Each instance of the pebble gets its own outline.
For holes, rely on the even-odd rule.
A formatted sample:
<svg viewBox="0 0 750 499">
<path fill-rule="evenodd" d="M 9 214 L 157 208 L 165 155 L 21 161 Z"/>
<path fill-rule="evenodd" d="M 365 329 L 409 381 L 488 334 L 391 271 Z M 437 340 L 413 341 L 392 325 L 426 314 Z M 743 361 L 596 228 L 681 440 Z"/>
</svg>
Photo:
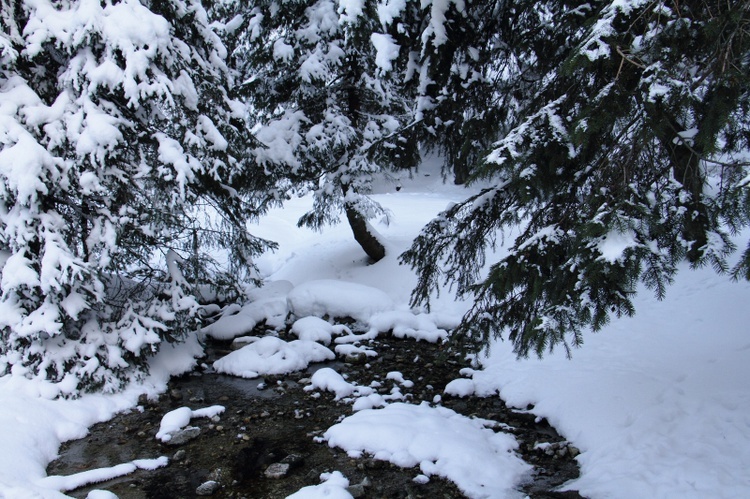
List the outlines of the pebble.
<svg viewBox="0 0 750 499">
<path fill-rule="evenodd" d="M 182 461 L 186 456 L 186 451 L 182 449 L 176 452 L 173 456 L 173 461 Z"/>
</svg>

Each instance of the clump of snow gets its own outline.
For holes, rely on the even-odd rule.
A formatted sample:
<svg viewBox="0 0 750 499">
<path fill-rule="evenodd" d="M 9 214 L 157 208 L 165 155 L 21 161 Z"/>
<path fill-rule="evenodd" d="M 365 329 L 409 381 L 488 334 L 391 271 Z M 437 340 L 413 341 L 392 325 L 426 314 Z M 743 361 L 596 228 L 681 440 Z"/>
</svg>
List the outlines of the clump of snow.
<svg viewBox="0 0 750 499">
<path fill-rule="evenodd" d="M 375 357 L 378 355 L 377 352 L 367 347 L 349 344 L 342 344 L 335 347 L 335 353 L 339 356 L 343 357 L 363 355 L 367 357 Z"/>
<path fill-rule="evenodd" d="M 297 320 L 293 324 L 291 328 L 292 333 L 296 334 L 299 339 L 304 340 L 319 342 L 327 345 L 331 343 L 333 335 L 338 334 L 347 333 L 351 334 L 351 332 L 345 325 L 332 325 L 327 321 L 315 316 L 308 316 Z"/>
<path fill-rule="evenodd" d="M 369 321 L 370 327 L 380 332 L 392 331 L 393 335 L 398 338 L 403 338 L 407 337 L 432 342 L 443 341 L 449 334 L 444 329 L 440 329 L 436 324 L 434 319 L 431 315 L 422 313 L 416 315 L 408 311 L 396 311 L 392 310 L 373 315 Z"/>
<path fill-rule="evenodd" d="M 476 388 L 474 381 L 471 379 L 461 378 L 459 379 L 455 379 L 448 383 L 444 389 L 445 394 L 461 397 L 467 397 L 475 394 Z"/>
<path fill-rule="evenodd" d="M 360 396 L 369 395 L 373 393 L 372 388 L 359 386 L 353 384 L 347 381 L 337 372 L 331 368 L 325 367 L 315 372 L 311 378 L 311 384 L 305 387 L 306 392 L 318 389 L 335 393 L 335 400 L 338 400 L 355 395 Z"/>
<path fill-rule="evenodd" d="M 405 399 L 404 395 L 400 391 L 399 387 L 393 387 L 390 394 L 372 393 L 368 395 L 364 395 L 357 398 L 352 405 L 352 410 L 356 412 L 367 409 L 371 409 L 385 406 L 394 401 L 401 401 Z"/>
<path fill-rule="evenodd" d="M 273 375 L 284 374 L 304 369 L 312 362 L 321 362 L 334 359 L 335 355 L 332 351 L 316 342 L 305 340 L 295 340 L 288 342 L 274 336 L 268 336 L 258 339 L 250 344 L 223 357 L 214 362 L 213 367 L 218 372 L 248 378 L 254 378 L 264 374 Z"/>
<path fill-rule="evenodd" d="M 352 499 L 353 497 L 348 491 L 349 482 L 340 471 L 334 471 L 330 473 L 324 473 L 320 476 L 322 483 L 318 485 L 304 487 L 297 492 L 288 496 L 287 499 Z"/>
<path fill-rule="evenodd" d="M 398 57 L 400 48 L 393 38 L 393 37 L 387 34 L 373 33 L 371 36 L 371 41 L 376 51 L 376 58 L 375 63 L 382 71 L 387 72 L 392 70 L 392 61 Z"/>
<path fill-rule="evenodd" d="M 354 344 L 362 342 L 376 339 L 379 335 L 380 332 L 376 329 L 372 328 L 367 331 L 367 332 L 359 334 L 351 332 L 350 333 L 336 338 L 334 343 L 341 345 L 350 344 Z"/>
<path fill-rule="evenodd" d="M 405 468 L 419 466 L 424 476 L 438 475 L 453 481 L 463 493 L 470 497 L 506 497 L 532 469 L 513 452 L 518 444 L 512 435 L 501 432 L 496 433 L 487 427 L 490 421 L 465 417 L 445 407 L 431 407 L 427 404 L 415 405 L 400 403 L 393 403 L 381 409 L 363 410 L 352 415 L 327 430 L 323 437 L 331 447 L 339 447 L 355 458 L 367 454 Z"/>
<path fill-rule="evenodd" d="M 604 236 L 600 242 L 597 249 L 600 251 L 602 259 L 613 263 L 624 258 L 624 251 L 637 245 L 636 234 L 632 230 L 625 232 L 613 231 Z"/>
<path fill-rule="evenodd" d="M 403 373 L 396 371 L 387 372 L 386 379 L 395 381 L 406 388 L 410 388 L 414 386 L 414 384 L 412 381 L 404 379 Z"/>
<path fill-rule="evenodd" d="M 394 304 L 390 297 L 379 289 L 355 283 L 329 279 L 312 281 L 297 286 L 287 296 L 290 312 L 299 317 L 312 316 L 351 317 L 359 321 L 365 322 L 376 313 L 394 309 Z"/>
<path fill-rule="evenodd" d="M 156 435 L 156 439 L 166 442 L 170 441 L 174 433 L 180 430 L 189 424 L 192 418 L 203 417 L 210 418 L 224 412 L 225 406 L 216 405 L 196 410 L 193 410 L 188 407 L 181 407 L 171 411 L 164 415 L 160 423 L 160 428 Z"/>
</svg>

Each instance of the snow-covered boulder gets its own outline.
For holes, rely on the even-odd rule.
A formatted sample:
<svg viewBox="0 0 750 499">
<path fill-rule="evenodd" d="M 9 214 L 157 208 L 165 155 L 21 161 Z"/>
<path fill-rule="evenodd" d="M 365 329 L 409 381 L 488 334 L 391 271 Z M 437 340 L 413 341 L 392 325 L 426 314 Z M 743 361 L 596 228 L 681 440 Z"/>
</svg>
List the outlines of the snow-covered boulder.
<svg viewBox="0 0 750 499">
<path fill-rule="evenodd" d="M 296 320 L 291 327 L 291 332 L 295 334 L 299 339 L 318 342 L 326 345 L 330 344 L 334 335 L 351 334 L 351 330 L 345 325 L 335 325 L 331 324 L 327 321 L 315 316 L 309 316 Z"/>
<path fill-rule="evenodd" d="M 228 307 L 217 321 L 203 328 L 202 333 L 219 340 L 228 340 L 251 332 L 257 325 L 263 321 L 270 325 L 283 326 L 287 313 L 287 295 L 293 286 L 289 281 L 273 281 L 260 288 L 253 289 L 247 292 L 250 302 L 244 306 L 234 305 Z"/>
<path fill-rule="evenodd" d="M 429 342 L 435 342 L 445 340 L 448 335 L 447 331 L 438 327 L 435 322 L 435 318 L 429 314 L 415 314 L 409 311 L 395 311 L 391 310 L 374 315 L 369 320 L 370 327 L 381 333 L 391 331 L 395 337 L 400 338 L 408 337 L 418 340 L 425 340 Z"/>
<path fill-rule="evenodd" d="M 321 362 L 334 359 L 335 355 L 332 351 L 316 342 L 304 340 L 296 340 L 288 342 L 272 336 L 266 336 L 215 361 L 213 367 L 218 372 L 248 378 L 254 378 L 264 374 L 273 375 L 285 374 L 304 369 L 312 362 Z"/>
</svg>

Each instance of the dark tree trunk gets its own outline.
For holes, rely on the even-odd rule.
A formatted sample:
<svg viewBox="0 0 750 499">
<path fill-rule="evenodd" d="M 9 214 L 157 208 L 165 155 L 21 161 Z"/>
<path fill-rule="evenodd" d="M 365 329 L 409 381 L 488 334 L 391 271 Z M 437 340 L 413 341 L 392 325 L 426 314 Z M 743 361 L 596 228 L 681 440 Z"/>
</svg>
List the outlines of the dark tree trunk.
<svg viewBox="0 0 750 499">
<path fill-rule="evenodd" d="M 381 260 L 385 255 L 385 247 L 371 231 L 364 217 L 352 207 L 348 203 L 345 207 L 345 211 L 355 239 L 360 245 L 369 257 L 375 262 Z"/>
<path fill-rule="evenodd" d="M 351 203 L 345 202 L 344 207 L 347 218 L 355 239 L 360 245 L 368 256 L 375 262 L 381 260 L 385 255 L 385 247 L 371 230 L 371 228 L 364 217 L 356 209 Z M 345 185 L 341 187 L 345 197 L 349 187 Z"/>
</svg>

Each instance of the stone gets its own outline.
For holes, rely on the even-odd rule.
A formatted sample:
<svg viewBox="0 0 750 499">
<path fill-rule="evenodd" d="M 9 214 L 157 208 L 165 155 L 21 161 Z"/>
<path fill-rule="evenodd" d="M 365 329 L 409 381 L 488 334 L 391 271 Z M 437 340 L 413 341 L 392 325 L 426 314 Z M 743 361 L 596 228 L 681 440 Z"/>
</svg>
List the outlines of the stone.
<svg viewBox="0 0 750 499">
<path fill-rule="evenodd" d="M 361 497 L 365 497 L 366 493 L 366 488 L 373 486 L 369 478 L 365 477 L 359 484 L 350 485 L 346 490 L 356 499 Z"/>
<path fill-rule="evenodd" d="M 354 353 L 350 353 L 345 356 L 344 362 L 348 364 L 359 365 L 363 364 L 367 362 L 367 355 L 362 352 L 356 352 Z"/>
<path fill-rule="evenodd" d="M 218 482 L 211 480 L 205 482 L 198 486 L 195 493 L 199 496 L 209 496 L 214 494 L 220 488 L 220 484 Z"/>
<path fill-rule="evenodd" d="M 182 445 L 198 437 L 200 433 L 200 428 L 196 427 L 189 427 L 173 432 L 170 440 L 165 444 L 173 446 Z"/>
<path fill-rule="evenodd" d="M 283 478 L 287 476 L 291 467 L 291 464 L 285 463 L 280 462 L 278 463 L 274 463 L 268 466 L 264 473 L 266 477 L 276 479 Z"/>
<path fill-rule="evenodd" d="M 186 456 L 186 451 L 182 449 L 176 452 L 173 456 L 173 461 L 182 461 Z"/>
<path fill-rule="evenodd" d="M 347 487 L 347 490 L 352 497 L 356 499 L 360 498 L 365 496 L 366 491 L 364 486 L 360 484 L 358 484 Z"/>
</svg>

